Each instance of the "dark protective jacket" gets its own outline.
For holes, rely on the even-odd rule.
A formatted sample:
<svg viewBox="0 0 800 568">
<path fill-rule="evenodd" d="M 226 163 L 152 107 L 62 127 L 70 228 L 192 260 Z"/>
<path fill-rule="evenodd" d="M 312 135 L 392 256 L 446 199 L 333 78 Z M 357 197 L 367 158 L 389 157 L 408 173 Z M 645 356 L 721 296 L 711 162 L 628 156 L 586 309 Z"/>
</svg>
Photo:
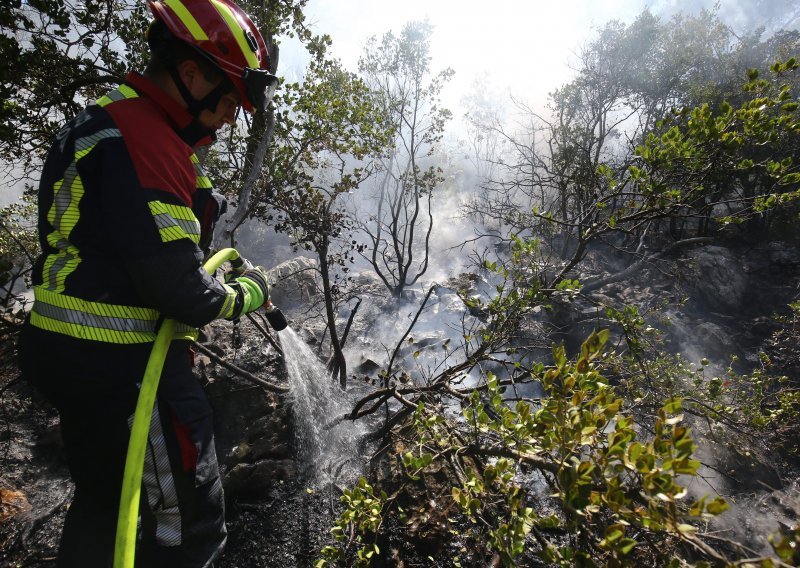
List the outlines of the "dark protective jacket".
<svg viewBox="0 0 800 568">
<path fill-rule="evenodd" d="M 178 320 L 178 338 L 192 338 L 197 328 L 219 317 L 232 317 L 237 292 L 208 275 L 201 265 L 224 202 L 214 193 L 193 149 L 196 144 L 209 141 L 186 110 L 143 76 L 131 72 L 121 86 L 88 107 L 60 131 L 43 167 L 39 197 L 39 230 L 42 252 L 33 269 L 34 302 L 29 325 L 67 336 L 116 344 L 136 344 L 154 341 L 160 316 Z"/>
</svg>

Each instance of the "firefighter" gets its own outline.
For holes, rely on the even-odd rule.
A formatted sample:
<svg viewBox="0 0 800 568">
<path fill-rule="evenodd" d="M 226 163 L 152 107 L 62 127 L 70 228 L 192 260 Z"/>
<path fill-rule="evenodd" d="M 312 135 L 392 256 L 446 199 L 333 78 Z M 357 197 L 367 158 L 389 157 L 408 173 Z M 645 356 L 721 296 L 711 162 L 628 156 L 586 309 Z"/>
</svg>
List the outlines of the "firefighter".
<svg viewBox="0 0 800 568">
<path fill-rule="evenodd" d="M 217 318 L 235 319 L 266 304 L 271 290 L 263 270 L 251 267 L 225 284 L 211 277 L 202 268 L 217 218 L 224 212 L 224 201 L 214 192 L 194 150 L 213 141 L 218 128 L 234 122 L 239 106 L 251 113 L 266 107 L 276 86 L 264 40 L 250 18 L 230 0 L 153 0 L 149 4 L 154 16 L 147 38 L 152 57 L 143 73 L 128 73 L 124 83 L 89 106 L 59 132 L 43 167 L 39 190 L 39 234 L 42 251 L 33 271 L 34 303 L 20 340 L 20 364 L 25 376 L 59 411 L 64 451 L 76 489 L 65 519 L 57 566 L 82 567 L 111 566 L 126 450 L 140 382 L 161 320 L 168 317 L 180 322 L 165 363 L 152 420 L 143 473 L 140 534 L 136 566 L 207 566 L 220 554 L 226 539 L 223 498 L 213 436 L 211 408 L 193 372 L 191 345 L 198 328 Z"/>
</svg>

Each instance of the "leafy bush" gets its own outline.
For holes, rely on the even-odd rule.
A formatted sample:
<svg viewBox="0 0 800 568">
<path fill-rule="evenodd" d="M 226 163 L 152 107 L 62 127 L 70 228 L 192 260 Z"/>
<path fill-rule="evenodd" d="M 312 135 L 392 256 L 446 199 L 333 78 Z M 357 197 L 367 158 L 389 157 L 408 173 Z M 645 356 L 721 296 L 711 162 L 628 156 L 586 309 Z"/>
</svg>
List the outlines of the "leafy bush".
<svg viewBox="0 0 800 568">
<path fill-rule="evenodd" d="M 679 398 L 668 399 L 658 412 L 652 433 L 644 434 L 624 410 L 623 401 L 597 369 L 609 332 L 599 331 L 587 338 L 576 361 L 568 361 L 563 348 L 554 349 L 554 364 L 546 368 L 540 364 L 533 370 L 545 393 L 539 403 L 519 399 L 514 405 L 504 398 L 504 388 L 493 374 L 487 374 L 485 388 L 472 391 L 459 417 L 446 418 L 439 409 L 419 402 L 405 436 L 409 449 L 402 458 L 409 480 L 418 480 L 440 461 L 451 464 L 452 497 L 469 527 L 462 535 L 474 547 L 485 546 L 498 555 L 503 565 L 514 566 L 522 555 L 536 554 L 546 562 L 562 565 L 625 565 L 638 559 L 680 557 L 679 541 L 685 543 L 703 557 L 720 558 L 699 536 L 704 522 L 729 508 L 722 497 L 689 497 L 686 480 L 695 476 L 700 463 L 692 456 L 696 446 L 684 421 Z M 360 537 L 343 538 L 364 532 L 369 540 L 359 550 L 359 563 L 378 551 L 373 542 L 382 517 L 393 513 L 390 501 L 362 480 L 357 488 L 341 497 L 346 506 L 333 531 L 339 547 L 326 547 L 320 567 L 341 558 Z M 550 506 L 539 510 L 533 504 L 551 499 Z M 523 482 L 533 475 L 543 483 Z"/>
</svg>

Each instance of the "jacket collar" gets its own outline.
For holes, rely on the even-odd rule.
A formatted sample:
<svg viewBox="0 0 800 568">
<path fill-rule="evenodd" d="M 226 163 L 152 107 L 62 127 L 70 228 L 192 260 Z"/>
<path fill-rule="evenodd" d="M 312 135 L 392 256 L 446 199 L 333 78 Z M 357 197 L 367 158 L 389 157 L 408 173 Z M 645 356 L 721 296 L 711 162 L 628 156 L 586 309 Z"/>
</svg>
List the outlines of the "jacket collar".
<svg viewBox="0 0 800 568">
<path fill-rule="evenodd" d="M 130 72 L 126 77 L 125 82 L 135 89 L 139 94 L 151 100 L 164 114 L 180 137 L 191 147 L 203 146 L 213 143 L 216 138 L 213 132 L 203 126 L 184 108 L 175 100 L 149 79 L 136 72 Z"/>
</svg>

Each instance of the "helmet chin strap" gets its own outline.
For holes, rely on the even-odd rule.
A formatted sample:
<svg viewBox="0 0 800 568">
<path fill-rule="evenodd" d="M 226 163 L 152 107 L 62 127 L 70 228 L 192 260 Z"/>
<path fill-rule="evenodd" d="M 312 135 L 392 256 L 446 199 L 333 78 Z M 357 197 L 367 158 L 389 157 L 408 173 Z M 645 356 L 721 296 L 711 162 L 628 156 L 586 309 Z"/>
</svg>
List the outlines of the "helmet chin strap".
<svg viewBox="0 0 800 568">
<path fill-rule="evenodd" d="M 172 79 L 181 96 L 186 104 L 188 112 L 194 119 L 192 123 L 184 130 L 190 137 L 200 139 L 209 136 L 214 140 L 216 139 L 215 131 L 202 125 L 198 119 L 203 110 L 207 110 L 212 113 L 216 112 L 218 104 L 222 97 L 233 89 L 232 83 L 226 78 L 206 96 L 199 100 L 193 96 L 181 78 L 175 65 L 169 65 L 169 71 Z"/>
</svg>

